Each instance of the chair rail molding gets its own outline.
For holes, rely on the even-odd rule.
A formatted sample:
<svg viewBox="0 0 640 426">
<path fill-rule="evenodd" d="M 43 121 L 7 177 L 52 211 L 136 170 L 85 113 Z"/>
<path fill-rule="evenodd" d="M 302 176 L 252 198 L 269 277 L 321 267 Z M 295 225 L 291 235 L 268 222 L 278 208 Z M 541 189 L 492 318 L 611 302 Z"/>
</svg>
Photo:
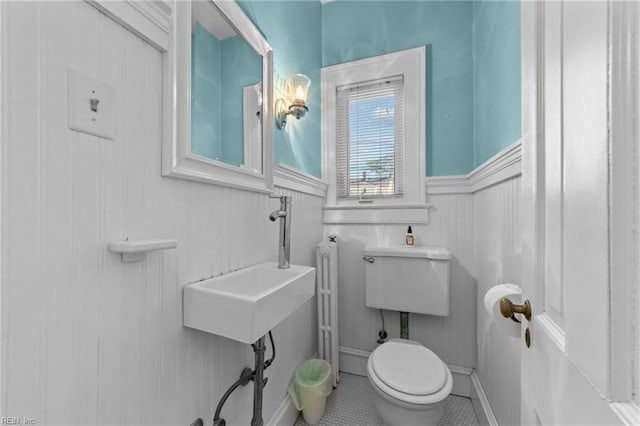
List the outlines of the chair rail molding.
<svg viewBox="0 0 640 426">
<path fill-rule="evenodd" d="M 489 159 L 466 175 L 442 176 L 430 176 L 425 178 L 426 194 L 451 194 L 474 193 L 504 181 L 521 175 L 522 171 L 522 147 L 521 140 L 518 141 L 507 147 Z"/>
<path fill-rule="evenodd" d="M 274 174 L 274 186 L 308 194 L 324 198 L 326 196 L 327 188 L 327 183 L 316 177 L 301 171 L 291 166 L 281 163 L 276 163 L 273 170 Z"/>
</svg>

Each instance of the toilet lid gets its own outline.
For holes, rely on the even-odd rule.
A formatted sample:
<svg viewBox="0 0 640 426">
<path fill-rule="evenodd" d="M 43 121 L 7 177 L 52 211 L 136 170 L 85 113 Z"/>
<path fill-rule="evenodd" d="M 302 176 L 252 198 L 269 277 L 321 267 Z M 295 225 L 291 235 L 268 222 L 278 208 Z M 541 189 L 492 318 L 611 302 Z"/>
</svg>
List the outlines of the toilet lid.
<svg viewBox="0 0 640 426">
<path fill-rule="evenodd" d="M 386 385 L 399 392 L 419 396 L 426 396 L 440 391 L 446 383 L 447 377 L 446 367 L 437 355 L 427 348 L 421 345 L 396 342 L 391 341 L 382 345 L 375 350 L 371 357 L 371 365 L 377 377 Z"/>
</svg>

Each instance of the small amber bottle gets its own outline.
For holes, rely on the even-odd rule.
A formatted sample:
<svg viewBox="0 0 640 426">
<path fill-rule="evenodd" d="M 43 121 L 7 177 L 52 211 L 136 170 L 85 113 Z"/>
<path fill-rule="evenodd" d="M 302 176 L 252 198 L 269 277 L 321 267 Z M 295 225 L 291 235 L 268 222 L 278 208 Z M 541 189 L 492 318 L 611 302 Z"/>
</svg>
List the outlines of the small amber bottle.
<svg viewBox="0 0 640 426">
<path fill-rule="evenodd" d="M 412 227 L 410 226 L 408 226 L 407 235 L 406 233 L 405 241 L 405 245 L 410 247 L 414 246 L 414 237 L 412 233 Z"/>
</svg>

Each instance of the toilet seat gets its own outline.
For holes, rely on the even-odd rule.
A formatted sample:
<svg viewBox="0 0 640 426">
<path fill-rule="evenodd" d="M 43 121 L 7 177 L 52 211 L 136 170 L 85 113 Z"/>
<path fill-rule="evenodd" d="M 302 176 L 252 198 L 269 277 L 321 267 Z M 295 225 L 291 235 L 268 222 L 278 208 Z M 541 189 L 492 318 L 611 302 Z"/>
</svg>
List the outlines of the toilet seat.
<svg viewBox="0 0 640 426">
<path fill-rule="evenodd" d="M 395 340 L 386 343 L 377 348 L 370 356 L 367 365 L 368 373 L 371 380 L 380 390 L 389 396 L 404 402 L 423 405 L 441 401 L 449 395 L 452 387 L 452 377 L 448 368 L 437 355 L 427 348 L 416 342 Z"/>
</svg>

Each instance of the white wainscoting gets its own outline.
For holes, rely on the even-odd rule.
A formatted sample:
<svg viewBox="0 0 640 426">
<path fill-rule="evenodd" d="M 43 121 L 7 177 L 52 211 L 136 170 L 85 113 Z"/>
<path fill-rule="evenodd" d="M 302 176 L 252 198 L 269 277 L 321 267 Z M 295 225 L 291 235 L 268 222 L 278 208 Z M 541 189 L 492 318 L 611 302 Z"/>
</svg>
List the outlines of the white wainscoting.
<svg viewBox="0 0 640 426">
<path fill-rule="evenodd" d="M 325 224 L 325 234 L 337 234 L 338 252 L 340 347 L 372 352 L 377 346 L 377 334 L 381 326 L 379 310 L 365 307 L 364 290 L 364 263 L 362 259 L 362 249 L 367 245 L 403 245 L 407 225 L 412 225 L 416 245 L 437 245 L 447 247 L 453 254 L 451 269 L 451 315 L 444 317 L 411 314 L 409 324 L 410 337 L 426 345 L 436 353 L 449 365 L 471 368 L 475 365 L 476 288 L 472 274 L 473 258 L 473 207 L 471 194 L 437 194 L 426 197 L 431 205 L 428 224 L 337 224 Z M 384 310 L 386 328 L 390 337 L 399 337 L 399 317 L 397 312 Z"/>
<path fill-rule="evenodd" d="M 521 284 L 521 228 L 519 223 L 521 199 L 520 181 L 522 148 L 520 140 L 504 149 L 468 174 L 460 176 L 426 177 L 427 194 L 436 194 L 473 194 L 472 214 L 473 274 L 477 287 L 477 363 L 475 367 L 478 384 L 471 388 L 485 390 L 471 395 L 477 410 L 481 407 L 486 415 L 480 419 L 483 424 L 520 424 L 520 350 L 521 340 L 507 337 L 497 332 L 488 319 L 483 302 L 484 294 L 494 285 L 507 282 Z"/>
<path fill-rule="evenodd" d="M 476 369 L 480 381 L 499 424 L 509 425 L 520 424 L 520 348 L 523 344 L 522 339 L 508 337 L 496 331 L 495 326 L 490 322 L 483 303 L 484 294 L 494 285 L 501 283 L 521 284 L 521 243 L 520 210 L 521 202 L 520 177 L 518 176 L 489 187 L 474 194 L 474 218 L 473 222 L 474 236 L 474 273 L 478 288 L 477 320 L 478 362 Z"/>
<path fill-rule="evenodd" d="M 254 363 L 250 346 L 182 327 L 182 288 L 188 283 L 277 257 L 278 226 L 266 218 L 279 202 L 257 193 L 161 177 L 161 58 L 158 51 L 84 2 L 11 2 L 3 4 L 3 57 L 3 125 L 8 137 L 2 141 L 2 361 L 2 415 L 34 417 L 39 424 L 122 424 L 187 425 L 200 416 L 209 424 L 219 397 L 236 380 L 242 368 Z M 111 85 L 116 89 L 116 139 L 106 140 L 68 130 L 66 72 L 70 67 Z M 265 375 L 270 379 L 265 393 L 263 418 L 269 419 L 285 395 L 289 378 L 296 364 L 316 351 L 315 301 L 310 301 L 274 330 L 278 357 Z M 322 238 L 322 197 L 278 188 L 293 198 L 292 263 L 314 265 L 314 244 Z M 108 242 L 128 238 L 177 238 L 177 249 L 149 254 L 144 262 L 124 263 L 106 247 Z M 222 411 L 229 424 L 248 424 L 251 416 L 252 386 L 236 390 Z"/>
<path fill-rule="evenodd" d="M 487 290 L 495 284 L 506 282 L 520 283 L 521 279 L 520 206 L 521 144 L 518 140 L 467 175 L 425 178 L 427 201 L 430 205 L 429 222 L 413 225 L 417 245 L 443 245 L 453 252 L 451 314 L 447 317 L 410 315 L 410 336 L 429 347 L 456 371 L 456 393 L 472 397 L 483 425 L 520 424 L 520 340 L 499 335 L 489 323 L 484 309 L 483 298 Z M 341 370 L 366 376 L 366 365 L 362 361 L 376 346 L 377 333 L 381 325 L 378 311 L 364 306 L 364 269 L 360 253 L 365 245 L 402 245 L 406 226 L 395 224 L 384 225 L 327 223 L 325 214 L 325 233 L 338 235 L 339 259 L 339 290 Z M 393 338 L 399 336 L 399 321 L 397 312 L 385 311 L 387 330 Z M 474 370 L 465 379 L 460 372 Z"/>
</svg>

